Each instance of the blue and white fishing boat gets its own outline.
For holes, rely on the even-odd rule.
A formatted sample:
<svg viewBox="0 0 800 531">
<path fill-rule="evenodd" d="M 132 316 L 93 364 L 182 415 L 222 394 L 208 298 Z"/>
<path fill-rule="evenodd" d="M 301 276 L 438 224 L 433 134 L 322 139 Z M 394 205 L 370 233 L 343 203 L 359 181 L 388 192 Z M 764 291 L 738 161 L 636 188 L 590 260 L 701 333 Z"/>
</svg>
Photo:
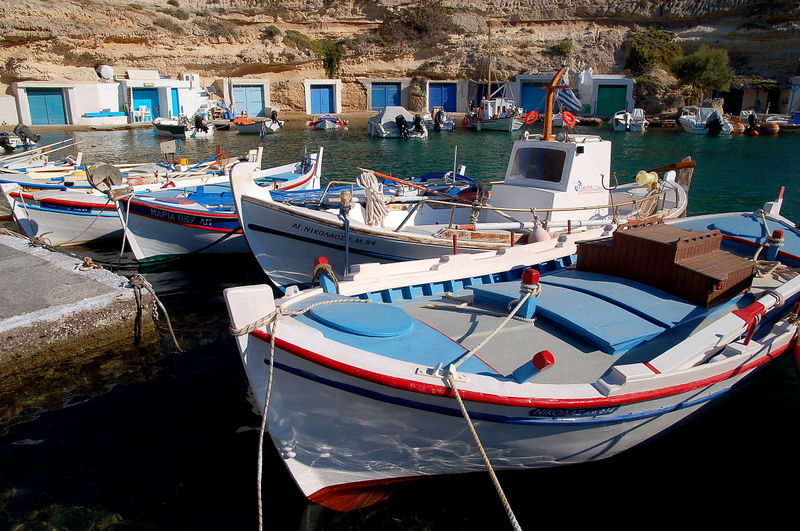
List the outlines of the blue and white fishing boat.
<svg viewBox="0 0 800 531">
<path fill-rule="evenodd" d="M 160 191 L 171 191 L 191 186 L 225 183 L 229 181 L 227 170 L 234 161 L 217 156 L 192 165 L 153 164 L 116 166 L 110 165 L 92 165 L 79 175 L 58 178 L 48 181 L 26 178 L 21 175 L 0 184 L 0 189 L 19 228 L 31 239 L 38 238 L 51 245 L 77 245 L 99 240 L 119 238 L 123 234 L 115 201 L 126 194 Z M 247 159 L 253 161 L 252 172 L 258 176 L 262 150 L 251 150 Z"/>
<path fill-rule="evenodd" d="M 610 233 L 597 229 L 486 253 L 445 255 L 439 258 L 392 264 L 359 264 L 337 283 L 323 259 L 317 260 L 318 287 L 302 290 L 290 288 L 277 300 L 268 284 L 228 288 L 224 295 L 244 368 L 270 438 L 300 490 L 310 501 L 341 511 L 376 503 L 391 482 L 487 470 L 520 470 L 589 462 L 617 455 L 691 419 L 793 346 L 799 322 L 792 308 L 800 292 L 800 235 L 795 223 L 780 216 L 778 200 L 753 213 L 727 213 L 675 220 L 625 224 Z"/>
<path fill-rule="evenodd" d="M 308 122 L 308 127 L 312 129 L 321 130 L 330 130 L 347 129 L 347 122 L 331 114 L 324 114 L 316 117 L 312 120 Z"/>
<path fill-rule="evenodd" d="M 187 254 L 203 253 L 218 254 L 233 254 L 250 252 L 242 232 L 228 181 L 220 184 L 204 184 L 187 188 L 137 193 L 131 196 L 121 197 L 116 205 L 126 239 L 137 261 L 144 263 Z M 318 153 L 306 154 L 301 161 L 255 171 L 248 167 L 248 177 L 277 195 L 283 192 L 320 188 L 323 148 L 319 147 Z M 237 166 L 237 171 L 242 171 L 247 165 Z"/>
<path fill-rule="evenodd" d="M 348 267 L 358 263 L 399 261 L 438 257 L 457 248 L 459 253 L 473 253 L 526 243 L 589 227 L 613 226 L 633 219 L 678 217 L 685 213 L 688 201 L 686 182 L 673 169 L 691 170 L 693 160 L 639 173 L 636 181 L 618 185 L 611 182 L 611 143 L 595 135 L 566 135 L 559 141 L 552 133 L 552 118 L 548 111 L 543 135 L 527 135 L 514 142 L 503 183 L 492 185 L 490 198 L 482 194 L 480 198 L 449 197 L 444 203 L 436 197 L 398 198 L 389 201 L 379 194 L 367 196 L 365 201 L 353 203 L 351 207 L 311 208 L 305 205 L 273 200 L 268 190 L 232 171 L 232 189 L 250 248 L 267 275 L 278 285 L 305 284 L 313 278 L 311 264 L 317 256 L 326 255 L 337 274 L 346 274 Z M 370 175 L 385 178 L 389 176 L 365 169 L 360 177 L 370 182 Z M 552 109 L 552 90 L 548 95 L 548 109 Z M 551 88 L 557 91 L 557 78 Z"/>
</svg>

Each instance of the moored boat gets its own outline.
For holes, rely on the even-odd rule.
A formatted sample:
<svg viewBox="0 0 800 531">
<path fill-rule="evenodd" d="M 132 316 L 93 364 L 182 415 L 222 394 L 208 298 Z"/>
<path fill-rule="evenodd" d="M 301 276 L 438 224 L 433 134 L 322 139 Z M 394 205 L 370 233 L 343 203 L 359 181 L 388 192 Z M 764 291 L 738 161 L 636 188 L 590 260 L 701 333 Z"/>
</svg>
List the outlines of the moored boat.
<svg viewBox="0 0 800 531">
<path fill-rule="evenodd" d="M 225 298 L 243 365 L 268 434 L 300 490 L 310 501 L 338 510 L 350 510 L 381 500 L 380 489 L 393 482 L 438 475 L 453 475 L 484 470 L 521 470 L 581 463 L 608 458 L 636 446 L 695 416 L 792 347 L 797 335 L 797 312 L 791 310 L 800 290 L 800 236 L 794 223 L 781 217 L 775 202 L 756 213 L 728 213 L 656 223 L 624 224 L 605 239 L 596 231 L 475 255 L 458 254 L 400 264 L 362 264 L 336 284 L 320 259 L 320 287 L 289 291 L 277 300 L 267 284 L 226 289 Z"/>
<path fill-rule="evenodd" d="M 631 113 L 626 110 L 620 110 L 615 113 L 609 120 L 609 124 L 611 125 L 613 130 L 617 132 L 626 132 L 630 130 Z"/>
<path fill-rule="evenodd" d="M 428 135 L 428 130 L 425 126 L 422 118 L 419 114 L 413 115 L 403 107 L 399 106 L 387 106 L 377 114 L 370 117 L 367 122 L 367 128 L 368 132 L 371 137 L 385 138 L 426 138 Z"/>
<path fill-rule="evenodd" d="M 328 114 L 320 115 L 308 122 L 308 127 L 312 129 L 323 130 L 335 130 L 347 128 L 347 122 L 334 115 Z"/>
<path fill-rule="evenodd" d="M 159 117 L 155 118 L 152 123 L 154 128 L 160 136 L 179 138 L 207 138 L 213 136 L 215 129 L 214 125 L 201 115 L 197 114 L 190 119 L 185 116 L 182 116 L 176 119 L 170 119 Z"/>
<path fill-rule="evenodd" d="M 694 134 L 717 135 L 726 135 L 733 133 L 733 127 L 730 122 L 718 111 L 711 107 L 691 107 L 683 109 L 678 121 L 685 131 Z"/>
</svg>

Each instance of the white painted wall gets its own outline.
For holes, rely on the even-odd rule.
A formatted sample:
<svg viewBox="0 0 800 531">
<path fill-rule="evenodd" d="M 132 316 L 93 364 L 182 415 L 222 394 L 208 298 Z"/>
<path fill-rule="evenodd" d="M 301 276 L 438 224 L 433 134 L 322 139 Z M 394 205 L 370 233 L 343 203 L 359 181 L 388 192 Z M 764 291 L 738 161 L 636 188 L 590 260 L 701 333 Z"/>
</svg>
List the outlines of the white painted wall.
<svg viewBox="0 0 800 531">
<path fill-rule="evenodd" d="M 16 125 L 19 121 L 19 116 L 17 108 L 16 99 L 12 96 L 0 96 L 0 123 Z"/>
</svg>

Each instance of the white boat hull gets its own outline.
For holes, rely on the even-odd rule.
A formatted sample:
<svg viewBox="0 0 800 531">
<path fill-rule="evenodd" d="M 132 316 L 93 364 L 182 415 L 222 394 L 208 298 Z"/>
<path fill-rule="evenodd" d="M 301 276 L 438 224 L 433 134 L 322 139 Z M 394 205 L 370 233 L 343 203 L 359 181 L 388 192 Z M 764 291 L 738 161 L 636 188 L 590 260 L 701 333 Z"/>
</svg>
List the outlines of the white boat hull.
<svg viewBox="0 0 800 531">
<path fill-rule="evenodd" d="M 503 131 L 512 132 L 521 128 L 523 124 L 523 120 L 519 118 L 514 118 L 510 117 L 506 118 L 491 119 L 479 120 L 472 117 L 468 117 L 468 127 L 477 131 Z"/>
</svg>

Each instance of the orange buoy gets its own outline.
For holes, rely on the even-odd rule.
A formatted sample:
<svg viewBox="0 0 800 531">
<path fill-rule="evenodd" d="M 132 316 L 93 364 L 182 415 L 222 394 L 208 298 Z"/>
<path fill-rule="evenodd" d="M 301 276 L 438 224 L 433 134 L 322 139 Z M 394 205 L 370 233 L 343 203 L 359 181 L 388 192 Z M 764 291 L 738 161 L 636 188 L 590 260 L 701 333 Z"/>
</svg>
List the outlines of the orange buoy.
<svg viewBox="0 0 800 531">
<path fill-rule="evenodd" d="M 745 125 L 740 122 L 731 122 L 731 123 L 733 127 L 732 134 L 743 134 L 745 131 Z"/>
<path fill-rule="evenodd" d="M 766 134 L 777 134 L 779 131 L 779 125 L 775 123 L 766 122 L 761 124 L 760 129 Z"/>
<path fill-rule="evenodd" d="M 561 114 L 562 120 L 565 125 L 569 127 L 570 127 L 574 126 L 577 122 L 576 118 L 575 117 L 571 112 L 567 111 L 563 111 Z"/>
<path fill-rule="evenodd" d="M 538 111 L 534 110 L 532 110 L 525 116 L 524 121 L 527 124 L 531 124 L 537 121 L 539 117 L 539 115 Z"/>
</svg>

